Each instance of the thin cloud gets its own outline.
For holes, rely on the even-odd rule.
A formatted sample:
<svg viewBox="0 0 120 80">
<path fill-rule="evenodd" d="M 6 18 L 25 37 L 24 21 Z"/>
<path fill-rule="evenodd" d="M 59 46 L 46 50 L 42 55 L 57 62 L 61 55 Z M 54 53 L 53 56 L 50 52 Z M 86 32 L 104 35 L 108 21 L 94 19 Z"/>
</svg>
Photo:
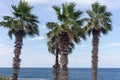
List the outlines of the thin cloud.
<svg viewBox="0 0 120 80">
<path fill-rule="evenodd" d="M 36 46 L 36 48 L 46 48 L 48 46 L 46 45 L 39 45 L 41 46 Z"/>
<path fill-rule="evenodd" d="M 23 67 L 49 67 L 50 64 L 51 66 L 54 62 L 54 56 L 48 53 L 43 53 L 45 54 L 41 53 L 36 54 L 33 58 L 33 54 L 32 53 L 28 54 L 21 55 L 22 57 L 22 61 L 23 61 L 21 65 Z M 48 60 L 49 61 L 46 60 L 47 58 Z M 32 62 L 31 60 L 32 58 Z M 46 54 L 47 54 L 47 55 L 46 56 Z M 39 59 L 40 59 L 40 60 L 39 61 Z"/>
<path fill-rule="evenodd" d="M 4 47 L 5 45 L 4 44 L 0 44 L 0 47 Z"/>
<path fill-rule="evenodd" d="M 13 50 L 14 49 L 9 46 L 3 45 L 5 44 L 0 44 L 0 52 L 1 50 L 0 54 L 7 54 L 12 53 Z"/>
<path fill-rule="evenodd" d="M 41 26 L 40 24 L 40 29 L 46 29 L 46 25 Z"/>
<path fill-rule="evenodd" d="M 87 7 L 86 6 L 90 7 L 92 3 L 98 2 L 102 5 L 106 5 L 107 7 L 107 9 L 111 10 L 115 9 L 113 10 L 118 9 L 120 8 L 120 4 L 119 6 L 120 2 L 120 0 L 115 0 L 117 1 L 111 0 L 78 0 L 80 1 L 76 0 L 72 0 L 75 2 L 79 5 L 81 4 L 83 7 Z M 73 1 L 71 0 L 66 0 L 69 1 Z"/>
<path fill-rule="evenodd" d="M 107 45 L 112 46 L 120 46 L 120 43 L 110 43 Z"/>
<path fill-rule="evenodd" d="M 63 0 L 67 2 L 71 2 L 80 3 L 89 4 L 93 3 L 93 0 Z M 94 0 L 94 1 L 95 1 L 96 0 Z"/>
<path fill-rule="evenodd" d="M 75 45 L 76 48 L 82 48 L 91 47 L 89 45 L 83 44 L 85 45 L 81 44 L 83 45 Z"/>
<path fill-rule="evenodd" d="M 46 0 L 24 0 L 27 1 L 32 4 L 40 3 L 44 3 L 48 1 Z"/>
<path fill-rule="evenodd" d="M 104 48 L 102 49 L 107 48 L 116 47 L 120 47 L 120 43 L 114 43 L 116 42 L 112 43 L 109 43 L 100 45 L 100 48 Z"/>
<path fill-rule="evenodd" d="M 119 54 L 117 55 L 112 54 L 108 53 L 107 53 L 103 55 L 99 55 L 99 67 L 108 67 L 106 68 L 110 67 L 108 68 L 114 68 L 114 67 L 118 68 L 119 67 L 119 63 L 118 65 L 117 61 L 120 61 Z M 114 64 L 111 64 L 112 63 Z"/>
<path fill-rule="evenodd" d="M 81 5 L 81 7 L 88 7 L 86 6 L 90 7 L 92 3 L 97 2 L 99 2 L 102 6 L 102 4 L 107 6 L 109 10 L 110 9 L 119 9 L 120 7 L 119 3 L 120 5 L 120 0 L 112 1 L 114 0 L 24 0 L 27 1 L 31 4 L 46 4 L 51 5 L 51 4 L 55 5 L 56 4 L 60 4 L 66 2 L 75 2 L 78 6 Z M 114 4 L 116 5 L 113 5 Z"/>
<path fill-rule="evenodd" d="M 107 8 L 114 9 L 119 9 L 120 7 L 120 0 L 115 0 L 117 1 L 112 0 L 108 1 L 109 0 L 106 0 L 105 4 L 109 7 Z"/>
<path fill-rule="evenodd" d="M 0 41 L 2 39 L 0 36 Z"/>
<path fill-rule="evenodd" d="M 53 3 L 52 4 L 56 3 L 57 4 L 67 2 L 72 2 L 84 4 L 88 4 L 87 5 L 92 3 L 98 0 L 24 0 L 27 1 L 31 4 L 33 4 L 44 3 L 49 5 L 49 3 Z M 103 1 L 105 0 L 101 0 Z M 100 0 L 100 2 L 101 2 L 101 1 Z"/>
<path fill-rule="evenodd" d="M 32 40 L 44 40 L 46 38 L 44 37 L 38 37 L 31 39 Z"/>
</svg>

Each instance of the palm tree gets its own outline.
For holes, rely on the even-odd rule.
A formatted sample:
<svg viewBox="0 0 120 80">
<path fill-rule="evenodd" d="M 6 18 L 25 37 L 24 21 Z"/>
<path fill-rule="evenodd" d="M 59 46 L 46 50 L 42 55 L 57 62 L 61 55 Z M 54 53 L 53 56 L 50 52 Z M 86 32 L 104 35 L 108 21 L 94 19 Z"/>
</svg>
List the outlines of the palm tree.
<svg viewBox="0 0 120 80">
<path fill-rule="evenodd" d="M 14 51 L 15 57 L 13 57 L 13 75 L 12 80 L 17 80 L 19 72 L 21 59 L 19 58 L 20 56 L 23 43 L 23 38 L 27 37 L 25 36 L 27 35 L 33 37 L 31 36 L 39 35 L 38 27 L 37 22 L 38 24 L 37 16 L 36 16 L 33 14 L 31 12 L 33 8 L 33 6 L 32 8 L 29 4 L 28 6 L 28 2 L 27 2 L 20 0 L 19 4 L 17 5 L 19 6 L 12 5 L 13 12 L 11 13 L 13 13 L 13 17 L 8 16 L 4 16 L 4 21 L 0 22 L 1 25 L 4 26 L 9 29 L 8 35 L 9 35 L 11 39 L 13 34 L 15 37 L 15 47 Z"/>
<path fill-rule="evenodd" d="M 90 35 L 92 33 L 93 38 L 92 39 L 92 47 L 93 45 L 92 52 L 92 80 L 97 80 L 97 76 L 98 64 L 98 52 L 99 38 L 101 33 L 105 34 L 109 33 L 107 32 L 110 31 L 112 27 L 111 23 L 112 23 L 110 16 L 112 15 L 111 13 L 106 11 L 106 7 L 105 5 L 101 5 L 97 2 L 96 2 L 92 4 L 92 9 L 87 11 L 87 13 L 89 17 L 90 18 L 85 19 L 87 20 L 87 24 L 85 28 L 88 34 Z"/>
<path fill-rule="evenodd" d="M 82 13 L 80 10 L 75 10 L 75 6 L 77 6 L 73 3 L 64 3 L 66 4 L 62 4 L 62 8 L 61 8 L 57 6 L 53 6 L 53 8 L 56 12 L 57 16 L 59 22 L 54 22 L 54 24 L 51 24 L 55 26 L 49 26 L 47 27 L 53 30 L 51 31 L 56 33 L 54 34 L 57 34 L 58 38 L 57 36 L 58 47 L 60 52 L 61 58 L 60 56 L 61 69 L 60 76 L 60 80 L 68 80 L 68 69 L 67 67 L 68 63 L 68 59 L 69 49 L 70 43 L 79 43 L 80 41 L 80 37 L 84 38 L 84 31 L 80 26 L 82 25 L 83 21 L 84 20 L 79 20 L 80 17 Z"/>
<path fill-rule="evenodd" d="M 59 61 L 58 61 L 59 59 L 58 58 L 60 57 L 58 56 L 60 54 L 59 45 L 58 45 L 58 39 L 59 39 L 58 37 L 60 36 L 58 36 L 56 31 L 54 31 L 54 29 L 50 27 L 58 28 L 58 26 L 55 26 L 58 25 L 59 25 L 53 22 L 48 22 L 46 25 L 50 31 L 47 33 L 48 42 L 47 43 L 48 43 L 48 50 L 51 53 L 55 55 L 55 64 L 53 65 L 53 74 L 54 74 L 54 80 L 58 80 L 59 79 L 59 70 L 60 70 L 60 64 L 59 64 Z M 73 43 L 70 43 L 70 45 L 68 49 L 69 49 L 69 53 L 71 53 L 73 48 L 74 48 L 74 44 Z M 56 25 L 55 25 L 56 24 Z"/>
<path fill-rule="evenodd" d="M 57 34 L 50 30 L 50 32 L 47 33 L 47 38 L 48 38 L 47 46 L 48 45 L 48 50 L 51 53 L 55 55 L 55 64 L 53 65 L 53 74 L 54 74 L 54 80 L 58 80 L 59 77 L 59 70 L 60 70 L 60 66 L 58 60 L 60 51 L 59 53 L 58 42 L 57 41 L 59 41 L 57 40 L 58 38 Z M 54 27 L 57 27 L 53 25 L 54 23 L 48 23 L 46 25 L 50 29 L 49 26 L 54 26 Z M 53 24 L 51 25 L 51 24 Z"/>
</svg>

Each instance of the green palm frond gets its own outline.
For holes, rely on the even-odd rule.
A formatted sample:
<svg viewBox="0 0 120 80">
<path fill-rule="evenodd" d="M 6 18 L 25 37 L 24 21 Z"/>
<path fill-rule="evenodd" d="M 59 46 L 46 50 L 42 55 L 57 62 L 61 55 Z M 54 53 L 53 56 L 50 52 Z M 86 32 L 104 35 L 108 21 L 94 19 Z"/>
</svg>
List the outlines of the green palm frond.
<svg viewBox="0 0 120 80">
<path fill-rule="evenodd" d="M 98 14 L 100 5 L 99 4 L 98 2 L 94 2 L 96 3 L 92 4 L 92 9 L 95 14 Z"/>
<path fill-rule="evenodd" d="M 68 12 L 70 12 L 71 13 L 75 11 L 75 6 L 77 5 L 74 2 L 72 2 L 69 4 L 66 3 L 65 5 L 67 4 L 68 5 L 67 9 L 68 9 Z M 67 11 L 67 10 L 66 11 Z"/>
<path fill-rule="evenodd" d="M 56 6 L 53 6 L 54 11 L 55 10 L 58 17 L 57 16 L 58 20 L 62 21 L 62 19 L 60 18 L 65 17 L 61 15 L 61 11 L 60 7 Z"/>
<path fill-rule="evenodd" d="M 0 24 L 1 26 L 10 27 L 12 26 L 14 19 L 14 18 L 9 16 L 5 16 L 3 17 L 4 21 L 1 21 Z"/>
<path fill-rule="evenodd" d="M 19 4 L 17 5 L 19 6 L 13 5 L 11 5 L 13 9 L 13 14 L 18 17 L 21 16 L 22 18 L 26 17 L 22 15 L 26 15 L 30 13 L 31 13 L 31 11 L 33 7 L 28 4 L 29 3 L 23 0 L 20 0 Z"/>
<path fill-rule="evenodd" d="M 106 6 L 102 5 L 104 6 L 100 6 L 98 12 L 99 10 L 99 14 L 101 14 L 105 12 L 106 10 Z"/>
<path fill-rule="evenodd" d="M 94 14 L 96 14 L 92 11 L 88 10 L 86 11 L 87 13 L 90 17 L 94 17 Z"/>
<path fill-rule="evenodd" d="M 52 29 L 51 30 L 55 28 L 55 27 L 59 27 L 60 26 L 56 23 L 52 22 L 48 22 L 46 25 L 48 29 Z"/>
<path fill-rule="evenodd" d="M 74 43 L 71 42 L 70 45 L 70 47 L 74 49 L 75 47 Z"/>
<path fill-rule="evenodd" d="M 15 31 L 9 30 L 8 35 L 12 40 L 12 35 L 16 33 L 13 32 Z"/>
</svg>

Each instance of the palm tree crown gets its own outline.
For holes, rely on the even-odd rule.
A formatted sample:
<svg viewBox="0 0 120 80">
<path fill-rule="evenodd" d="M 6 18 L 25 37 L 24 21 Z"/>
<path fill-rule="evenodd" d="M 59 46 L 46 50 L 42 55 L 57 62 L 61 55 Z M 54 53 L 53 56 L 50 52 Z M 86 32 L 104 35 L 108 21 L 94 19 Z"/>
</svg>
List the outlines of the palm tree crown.
<svg viewBox="0 0 120 80">
<path fill-rule="evenodd" d="M 107 34 L 109 30 L 112 30 L 112 25 L 111 24 L 112 22 L 110 16 L 113 15 L 109 12 L 107 12 L 106 6 L 102 5 L 102 6 L 98 4 L 100 3 L 97 2 L 93 4 L 92 5 L 92 9 L 91 10 L 87 10 L 87 15 L 88 13 L 89 18 L 85 19 L 87 20 L 87 24 L 85 28 L 86 28 L 86 30 L 90 35 L 93 30 L 97 30 L 101 32 L 100 33 L 102 32 L 103 34 Z"/>
<path fill-rule="evenodd" d="M 22 36 L 30 35 L 28 36 L 33 36 L 37 34 L 38 36 L 39 34 L 38 27 L 37 22 L 38 24 L 37 16 L 35 16 L 35 15 L 31 13 L 33 7 L 32 7 L 27 4 L 29 3 L 21 0 L 20 1 L 18 5 L 19 6 L 12 5 L 13 12 L 11 13 L 13 13 L 13 17 L 8 16 L 4 16 L 4 21 L 0 22 L 1 25 L 6 27 L 10 29 L 8 33 L 11 38 L 13 33 L 14 35 L 19 32 L 20 32 L 24 35 Z"/>
<path fill-rule="evenodd" d="M 69 34 L 70 40 L 72 40 L 77 43 L 81 40 L 80 39 L 79 37 L 81 37 L 85 38 L 84 33 L 83 35 L 84 31 L 80 26 L 82 26 L 83 22 L 82 18 L 80 21 L 80 16 L 81 16 L 83 12 L 79 10 L 75 10 L 75 6 L 77 6 L 73 3 L 67 4 L 69 3 L 64 3 L 66 4 L 62 4 L 62 8 L 61 8 L 57 6 L 53 6 L 53 8 L 56 12 L 57 16 L 57 18 L 59 22 L 54 23 L 49 23 L 47 24 L 52 25 L 53 24 L 54 26 L 49 26 L 48 29 L 51 28 L 58 33 L 55 34 L 60 34 L 62 32 L 67 32 L 68 36 Z M 55 25 L 57 27 L 54 27 Z"/>
</svg>

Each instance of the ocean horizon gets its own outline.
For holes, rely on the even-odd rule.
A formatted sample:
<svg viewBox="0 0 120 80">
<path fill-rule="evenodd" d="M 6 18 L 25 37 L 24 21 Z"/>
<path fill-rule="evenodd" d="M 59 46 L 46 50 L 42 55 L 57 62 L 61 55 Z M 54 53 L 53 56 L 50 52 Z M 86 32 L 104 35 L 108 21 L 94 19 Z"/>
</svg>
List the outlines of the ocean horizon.
<svg viewBox="0 0 120 80">
<path fill-rule="evenodd" d="M 35 68 L 31 67 L 33 68 L 21 68 L 19 74 L 19 79 L 17 80 L 53 80 L 53 69 L 51 68 Z M 69 68 L 69 80 L 91 80 L 91 68 Z M 99 68 L 98 71 L 98 80 L 120 80 L 120 68 Z M 12 77 L 12 68 L 0 68 L 0 75 L 9 76 L 7 77 Z"/>
</svg>

